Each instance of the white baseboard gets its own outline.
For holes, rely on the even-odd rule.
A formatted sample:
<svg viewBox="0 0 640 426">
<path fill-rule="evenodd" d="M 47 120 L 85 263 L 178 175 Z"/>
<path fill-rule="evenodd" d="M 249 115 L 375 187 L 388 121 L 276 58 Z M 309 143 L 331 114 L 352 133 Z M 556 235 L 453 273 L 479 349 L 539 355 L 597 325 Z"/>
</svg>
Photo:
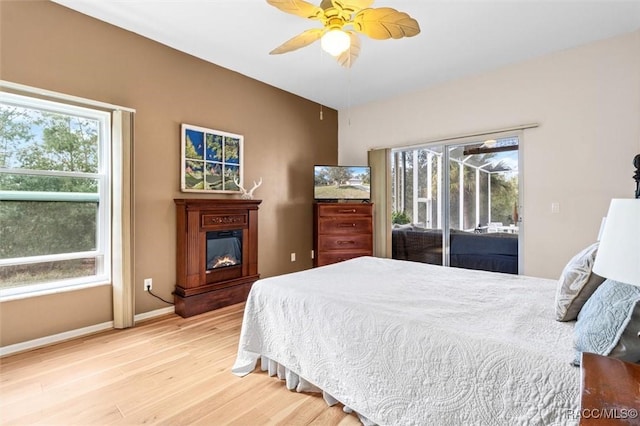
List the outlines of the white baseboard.
<svg viewBox="0 0 640 426">
<path fill-rule="evenodd" d="M 37 348 L 84 336 L 113 328 L 113 321 L 107 322 L 65 332 L 52 335 L 15 344 L 2 347 L 0 347 L 0 356 L 4 356 Z"/>
<path fill-rule="evenodd" d="M 77 329 L 19 343 L 2 347 L 0 347 L 0 357 L 30 350 L 88 335 L 113 328 L 113 321 L 103 323 Z M 169 314 L 174 312 L 174 307 L 172 306 L 140 314 L 134 315 L 134 322 L 140 321 Z"/>
<path fill-rule="evenodd" d="M 170 306 L 168 307 L 159 309 L 135 315 L 134 318 L 134 322 L 141 321 L 176 312 L 174 306 Z"/>
</svg>

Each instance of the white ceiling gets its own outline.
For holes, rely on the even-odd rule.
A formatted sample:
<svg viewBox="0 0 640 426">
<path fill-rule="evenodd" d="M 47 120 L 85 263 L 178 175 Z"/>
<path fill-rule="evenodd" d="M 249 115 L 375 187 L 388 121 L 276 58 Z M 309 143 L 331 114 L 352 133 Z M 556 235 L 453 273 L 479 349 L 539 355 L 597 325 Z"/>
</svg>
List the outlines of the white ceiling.
<svg viewBox="0 0 640 426">
<path fill-rule="evenodd" d="M 320 26 L 319 22 L 284 13 L 260 0 L 52 0 L 57 3 L 131 31 L 182 51 L 324 105 L 340 110 L 396 95 L 549 53 L 640 29 L 640 0 L 428 0 L 376 0 L 374 7 L 391 7 L 408 13 L 418 21 L 423 31 L 413 38 L 378 41 L 361 36 L 362 46 L 360 56 L 351 69 L 341 68 L 329 54 L 322 52 L 318 42 L 297 51 L 281 55 L 268 55 L 271 50 L 306 29 Z"/>
</svg>

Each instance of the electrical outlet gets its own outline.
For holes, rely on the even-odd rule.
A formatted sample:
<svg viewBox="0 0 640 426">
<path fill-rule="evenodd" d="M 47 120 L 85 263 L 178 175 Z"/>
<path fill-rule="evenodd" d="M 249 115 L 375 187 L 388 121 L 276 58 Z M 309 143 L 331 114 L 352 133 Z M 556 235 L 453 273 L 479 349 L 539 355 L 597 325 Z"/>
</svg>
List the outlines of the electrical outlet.
<svg viewBox="0 0 640 426">
<path fill-rule="evenodd" d="M 148 279 L 144 279 L 144 290 L 147 291 L 151 290 L 152 288 L 152 278 L 146 278 Z"/>
<path fill-rule="evenodd" d="M 314 250 L 311 250 L 311 259 L 314 259 L 315 258 L 315 254 Z"/>
<path fill-rule="evenodd" d="M 296 260 L 296 253 L 291 253 L 291 262 L 295 262 Z"/>
</svg>

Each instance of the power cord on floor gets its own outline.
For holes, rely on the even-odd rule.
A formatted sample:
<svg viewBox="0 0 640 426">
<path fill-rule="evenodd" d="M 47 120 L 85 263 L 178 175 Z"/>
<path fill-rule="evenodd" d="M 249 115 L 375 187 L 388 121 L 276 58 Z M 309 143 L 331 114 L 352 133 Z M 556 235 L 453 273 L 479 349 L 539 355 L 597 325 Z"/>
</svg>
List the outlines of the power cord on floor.
<svg viewBox="0 0 640 426">
<path fill-rule="evenodd" d="M 170 305 L 174 305 L 174 303 L 170 302 L 155 294 L 150 290 L 152 289 L 148 289 L 147 292 L 154 297 L 155 297 L 160 300 Z"/>
</svg>

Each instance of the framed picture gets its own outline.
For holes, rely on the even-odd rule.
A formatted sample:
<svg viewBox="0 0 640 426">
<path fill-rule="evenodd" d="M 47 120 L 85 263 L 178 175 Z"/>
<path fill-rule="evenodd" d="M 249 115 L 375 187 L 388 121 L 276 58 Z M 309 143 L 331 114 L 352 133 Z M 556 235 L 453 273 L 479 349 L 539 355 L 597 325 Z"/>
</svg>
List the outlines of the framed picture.
<svg viewBox="0 0 640 426">
<path fill-rule="evenodd" d="M 182 124 L 181 129 L 182 161 L 181 170 L 181 191 L 186 192 L 237 193 L 241 191 L 234 181 L 237 180 L 242 187 L 243 175 L 243 136 L 218 130 L 210 129 L 192 125 Z"/>
</svg>

